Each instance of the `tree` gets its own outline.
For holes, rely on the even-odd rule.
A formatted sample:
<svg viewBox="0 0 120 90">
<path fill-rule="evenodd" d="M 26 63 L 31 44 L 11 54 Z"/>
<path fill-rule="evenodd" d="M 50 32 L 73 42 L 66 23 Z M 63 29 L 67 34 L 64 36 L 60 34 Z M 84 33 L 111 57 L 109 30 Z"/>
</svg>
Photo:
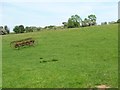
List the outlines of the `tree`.
<svg viewBox="0 0 120 90">
<path fill-rule="evenodd" d="M 36 31 L 37 31 L 37 27 L 35 26 L 31 26 L 31 32 Z"/>
<path fill-rule="evenodd" d="M 19 28 L 19 33 L 24 33 L 25 30 L 23 25 L 20 25 Z"/>
<path fill-rule="evenodd" d="M 18 25 L 20 26 L 15 26 L 13 30 L 16 34 L 19 33 L 24 33 L 25 30 L 23 25 Z"/>
<path fill-rule="evenodd" d="M 16 34 L 19 33 L 19 26 L 15 26 L 13 30 Z"/>
<path fill-rule="evenodd" d="M 75 28 L 74 23 L 70 17 L 68 20 L 68 28 Z"/>
<path fill-rule="evenodd" d="M 54 29 L 55 26 L 51 25 L 47 27 L 50 29 Z"/>
<path fill-rule="evenodd" d="M 82 27 L 90 26 L 90 20 L 86 18 L 85 18 L 83 22 L 82 20 Z"/>
<path fill-rule="evenodd" d="M 44 29 L 49 29 L 47 30 L 54 29 L 56 30 L 56 26 L 52 25 L 48 25 L 50 26 L 45 26 Z"/>
<path fill-rule="evenodd" d="M 80 16 L 76 15 L 72 15 L 71 18 L 68 19 L 68 24 L 67 24 L 69 29 L 70 28 L 80 27 L 80 23 L 82 22 L 82 18 L 81 20 Z"/>
<path fill-rule="evenodd" d="M 32 27 L 28 27 L 28 25 L 25 29 L 26 32 L 33 32 L 33 28 Z"/>
<path fill-rule="evenodd" d="M 5 24 L 4 29 L 7 33 L 8 35 L 10 32 L 10 31 L 7 25 L 6 26 Z"/>
<path fill-rule="evenodd" d="M 43 27 L 37 27 L 37 31 L 40 31 L 42 28 Z"/>
<path fill-rule="evenodd" d="M 28 32 L 29 32 L 30 27 L 29 29 L 29 27 L 25 27 L 25 31 Z"/>
<path fill-rule="evenodd" d="M 90 21 L 90 25 L 95 25 L 96 23 L 96 19 L 98 18 L 94 15 L 92 14 L 88 16 L 88 17 Z"/>
</svg>

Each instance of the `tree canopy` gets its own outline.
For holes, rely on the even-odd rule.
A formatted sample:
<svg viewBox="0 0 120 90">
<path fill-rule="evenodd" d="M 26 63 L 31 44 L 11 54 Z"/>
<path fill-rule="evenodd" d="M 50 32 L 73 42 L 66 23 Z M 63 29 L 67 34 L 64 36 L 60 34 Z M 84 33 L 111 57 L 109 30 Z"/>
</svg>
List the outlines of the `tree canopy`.
<svg viewBox="0 0 120 90">
<path fill-rule="evenodd" d="M 13 30 L 15 33 L 24 33 L 25 30 L 23 25 L 18 25 L 20 26 L 15 26 Z"/>
<path fill-rule="evenodd" d="M 88 17 L 90 21 L 90 25 L 95 25 L 96 23 L 96 19 L 98 18 L 94 15 L 92 14 L 88 16 Z"/>
<path fill-rule="evenodd" d="M 76 15 L 72 15 L 71 18 L 68 19 L 68 26 L 67 24 L 68 28 L 73 28 L 80 27 L 80 24 L 82 20 L 80 17 L 81 16 Z"/>
<path fill-rule="evenodd" d="M 64 23 L 64 27 L 67 26 L 69 28 L 74 28 L 82 26 L 83 27 L 94 25 L 96 25 L 96 21 L 97 17 L 95 15 L 91 14 L 92 15 L 88 15 L 88 17 L 83 20 L 81 19 L 79 15 L 72 15 L 71 18 L 69 18 L 67 23 L 64 22 L 63 25 Z M 66 25 L 66 24 L 67 24 L 68 25 Z"/>
</svg>

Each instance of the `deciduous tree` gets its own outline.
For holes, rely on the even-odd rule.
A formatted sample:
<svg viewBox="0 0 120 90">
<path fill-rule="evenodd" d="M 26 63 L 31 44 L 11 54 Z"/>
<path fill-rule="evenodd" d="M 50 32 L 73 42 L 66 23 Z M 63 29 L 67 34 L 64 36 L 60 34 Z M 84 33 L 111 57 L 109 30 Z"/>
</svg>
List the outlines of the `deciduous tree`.
<svg viewBox="0 0 120 90">
<path fill-rule="evenodd" d="M 88 16 L 88 17 L 90 21 L 90 25 L 96 25 L 96 21 L 97 17 L 94 15 L 92 14 Z"/>
</svg>

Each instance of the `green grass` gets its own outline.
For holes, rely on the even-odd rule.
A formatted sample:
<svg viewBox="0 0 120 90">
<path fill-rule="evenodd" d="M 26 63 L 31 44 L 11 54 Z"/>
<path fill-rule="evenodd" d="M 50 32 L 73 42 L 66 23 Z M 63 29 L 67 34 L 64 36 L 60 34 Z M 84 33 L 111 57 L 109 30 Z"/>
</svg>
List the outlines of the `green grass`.
<svg viewBox="0 0 120 90">
<path fill-rule="evenodd" d="M 85 88 L 94 87 L 98 85 L 105 85 L 109 86 L 113 88 L 118 87 L 118 25 L 116 24 L 117 25 L 112 25 L 98 26 L 74 29 L 58 30 L 45 31 L 29 33 L 19 34 L 15 35 L 11 34 L 12 35 L 3 36 L 3 44 L 2 42 L 3 48 L 2 54 L 3 62 L 3 88 L 7 87 L 8 88 L 64 88 Z M 29 47 L 23 48 L 19 50 L 15 50 L 10 47 L 10 42 L 16 40 L 27 38 L 28 37 L 32 37 L 36 40 L 38 41 L 38 45 L 34 47 Z M 54 61 L 54 60 L 58 60 L 59 61 Z M 45 61 L 49 61 L 50 62 L 45 62 Z"/>
</svg>

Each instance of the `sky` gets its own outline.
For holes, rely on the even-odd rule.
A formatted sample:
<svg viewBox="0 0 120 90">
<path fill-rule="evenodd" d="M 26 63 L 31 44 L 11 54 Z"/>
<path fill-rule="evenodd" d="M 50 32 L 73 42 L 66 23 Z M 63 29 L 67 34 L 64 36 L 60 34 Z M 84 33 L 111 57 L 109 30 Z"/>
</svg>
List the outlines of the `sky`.
<svg viewBox="0 0 120 90">
<path fill-rule="evenodd" d="M 0 3 L 0 26 L 3 25 L 7 25 L 10 29 L 11 32 L 15 25 L 33 26 L 42 27 L 50 25 L 55 25 L 59 26 L 62 25 L 62 22 L 67 22 L 68 18 L 70 18 L 72 14 L 73 15 L 77 14 L 78 15 L 84 20 L 84 18 L 88 17 L 88 15 L 93 14 L 95 14 L 97 18 L 97 23 L 99 24 L 106 21 L 108 22 L 112 21 L 116 21 L 118 18 L 118 1 L 120 0 L 19 0 L 1 0 Z"/>
</svg>

